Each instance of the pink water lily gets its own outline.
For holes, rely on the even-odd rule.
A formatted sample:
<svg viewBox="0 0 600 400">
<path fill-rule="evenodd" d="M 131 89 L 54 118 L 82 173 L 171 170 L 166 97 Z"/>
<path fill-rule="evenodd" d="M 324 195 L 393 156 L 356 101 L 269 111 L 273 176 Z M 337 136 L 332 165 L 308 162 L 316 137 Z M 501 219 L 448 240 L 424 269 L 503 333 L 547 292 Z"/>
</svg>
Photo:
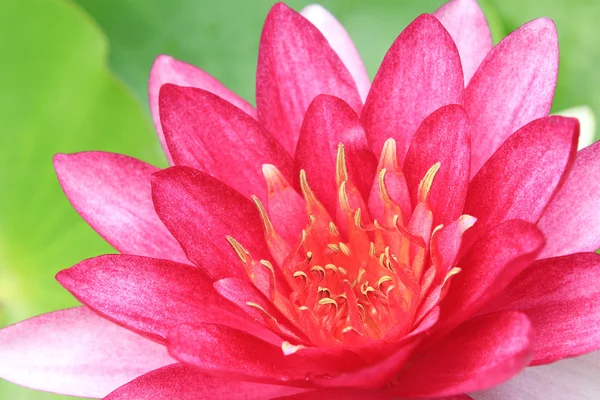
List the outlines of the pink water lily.
<svg viewBox="0 0 600 400">
<path fill-rule="evenodd" d="M 112 399 L 487 399 L 574 398 L 575 389 L 554 379 L 561 366 L 537 367 L 600 348 L 600 255 L 600 215 L 594 210 L 600 199 L 600 148 L 597 143 L 577 152 L 579 125 L 575 119 L 549 115 L 558 70 L 558 45 L 553 21 L 543 18 L 525 24 L 493 48 L 485 17 L 474 0 L 453 0 L 432 15 L 423 14 L 412 22 L 393 43 L 371 85 L 350 36 L 332 15 L 319 6 L 310 6 L 299 14 L 282 4 L 274 5 L 265 22 L 259 50 L 256 109 L 202 70 L 167 56 L 159 56 L 151 69 L 149 102 L 161 143 L 172 166 L 164 171 L 124 155 L 94 152 L 55 156 L 54 165 L 68 199 L 87 222 L 121 253 L 88 259 L 58 274 L 56 279 L 85 306 L 43 315 L 0 330 L 0 378 L 37 389 L 79 396 Z"/>
</svg>

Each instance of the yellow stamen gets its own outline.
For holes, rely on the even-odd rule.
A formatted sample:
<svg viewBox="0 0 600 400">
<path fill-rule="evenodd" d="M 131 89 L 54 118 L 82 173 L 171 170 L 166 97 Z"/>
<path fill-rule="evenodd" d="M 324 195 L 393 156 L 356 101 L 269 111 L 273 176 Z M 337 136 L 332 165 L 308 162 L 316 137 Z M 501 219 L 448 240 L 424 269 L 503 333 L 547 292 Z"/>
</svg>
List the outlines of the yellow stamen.
<svg viewBox="0 0 600 400">
<path fill-rule="evenodd" d="M 226 236 L 226 239 L 233 249 L 238 257 L 239 257 L 245 265 L 248 261 L 246 257 L 250 255 L 248 251 L 237 241 L 232 237 L 230 236 Z"/>
<path fill-rule="evenodd" d="M 265 208 L 260 200 L 257 196 L 252 195 L 251 197 L 257 208 L 258 209 L 265 233 L 266 236 L 271 236 L 274 232 L 274 228 L 272 223 Z"/>
<path fill-rule="evenodd" d="M 421 181 L 419 185 L 418 192 L 418 198 L 420 202 L 426 202 L 434 179 L 441 166 L 441 162 L 437 162 L 428 170 L 424 177 Z"/>
</svg>

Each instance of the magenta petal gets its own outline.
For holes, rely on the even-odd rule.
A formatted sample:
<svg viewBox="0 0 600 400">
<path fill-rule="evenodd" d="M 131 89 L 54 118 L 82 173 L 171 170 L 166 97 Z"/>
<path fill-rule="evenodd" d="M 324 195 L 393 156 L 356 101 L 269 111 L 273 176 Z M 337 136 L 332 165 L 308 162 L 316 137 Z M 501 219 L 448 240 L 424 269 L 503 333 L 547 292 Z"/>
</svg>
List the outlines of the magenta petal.
<svg viewBox="0 0 600 400">
<path fill-rule="evenodd" d="M 169 84 L 161 86 L 160 95 L 160 115 L 166 141 L 175 164 L 194 168 L 210 174 L 248 197 L 255 195 L 264 200 L 266 191 L 266 184 L 261 168 L 261 164 L 274 164 L 288 179 L 291 175 L 292 160 L 283 147 L 251 117 L 231 104 L 210 92 L 201 89 L 182 87 Z"/>
<path fill-rule="evenodd" d="M 484 14 L 476 0 L 451 0 L 435 12 L 433 16 L 437 17 L 453 38 L 459 52 L 463 68 L 465 85 L 467 85 L 477 69 L 492 47 L 492 36 Z"/>
<path fill-rule="evenodd" d="M 527 365 L 530 358 L 534 332 L 527 317 L 523 313 L 506 311 L 499 313 L 490 314 L 472 319 L 462 324 L 439 344 L 413 361 L 400 375 L 393 392 L 399 395 L 424 397 L 429 396 L 445 396 L 486 389 L 502 382 L 514 375 Z"/>
<path fill-rule="evenodd" d="M 600 348 L 600 285 L 600 255 L 593 253 L 578 253 L 561 257 L 539 260 L 520 274 L 514 280 L 486 309 L 490 311 L 508 309 L 521 311 L 529 317 L 536 334 L 532 365 L 549 363 L 563 358 L 576 356 Z"/>
<path fill-rule="evenodd" d="M 240 260 L 226 239 L 227 235 L 232 237 L 244 246 L 256 260 L 267 258 L 269 253 L 266 247 L 260 216 L 253 203 L 231 188 L 208 174 L 186 167 L 172 167 L 152 175 L 152 183 L 154 204 L 158 215 L 181 244 L 190 260 L 200 267 L 215 280 L 230 276 L 246 277 L 246 273 Z"/>
<path fill-rule="evenodd" d="M 352 76 L 356 84 L 358 91 L 363 102 L 366 98 L 370 88 L 370 80 L 362 60 L 352 40 L 342 25 L 330 12 L 320 5 L 316 4 L 312 4 L 301 10 L 301 15 L 303 16 L 316 26 L 325 37 L 330 45 L 340 58 Z"/>
<path fill-rule="evenodd" d="M 103 400 L 217 400 L 263 400 L 292 394 L 304 391 L 305 389 L 233 380 L 223 377 L 212 376 L 190 366 L 181 364 L 174 364 L 151 372 L 138 378 L 116 390 Z"/>
<path fill-rule="evenodd" d="M 399 163 L 402 165 L 413 135 L 423 120 L 430 114 L 444 105 L 453 104 L 462 104 L 464 88 L 460 57 L 451 37 L 439 21 L 433 16 L 424 14 L 411 23 L 398 37 L 386 55 L 374 80 L 361 116 L 371 148 L 376 155 L 381 154 L 384 142 L 389 138 L 396 138 Z"/>
<path fill-rule="evenodd" d="M 301 393 L 276 398 L 275 400 L 390 400 L 390 395 L 381 390 L 361 390 L 353 388 L 343 388 L 341 389 L 323 389 L 308 391 Z"/>
<path fill-rule="evenodd" d="M 215 94 L 239 108 L 254 118 L 256 117 L 256 111 L 252 106 L 232 92 L 223 85 L 216 79 L 204 71 L 194 66 L 165 55 L 159 55 L 154 62 L 151 69 L 148 90 L 149 100 L 149 104 L 156 130 L 166 155 L 170 163 L 172 160 L 164 136 L 159 113 L 159 92 L 162 85 L 169 83 L 181 86 L 200 88 Z"/>
<path fill-rule="evenodd" d="M 600 170 L 600 141 L 596 143 L 578 152 L 570 173 L 565 182 L 547 207 L 539 221 L 538 225 L 547 238 L 547 245 L 541 255 L 542 258 L 569 254 L 584 251 L 596 251 L 600 246 L 600 214 L 597 209 L 600 202 L 600 179 L 598 175 Z"/>
<path fill-rule="evenodd" d="M 446 324 L 453 325 L 468 317 L 501 292 L 512 280 L 535 260 L 544 245 L 544 238 L 541 232 L 532 224 L 519 220 L 509 220 L 492 229 L 471 246 L 466 255 L 457 262 L 462 271 L 453 277 L 448 294 L 442 303 L 442 318 Z"/>
<path fill-rule="evenodd" d="M 532 120 L 547 116 L 551 106 L 556 82 L 558 67 L 558 44 L 555 26 L 551 20 L 543 18 L 527 23 L 508 36 L 492 49 L 471 80 L 465 91 L 465 107 L 470 117 L 472 130 L 472 155 L 471 174 L 474 175 L 501 144 L 514 132 Z"/>
<path fill-rule="evenodd" d="M 330 94 L 345 100 L 356 112 L 360 112 L 362 105 L 355 82 L 343 63 L 322 34 L 315 26 L 299 14 L 282 3 L 277 3 L 272 8 L 265 22 L 261 38 L 258 58 L 256 99 L 259 121 L 274 135 L 290 154 L 294 154 L 295 147 L 303 117 L 310 103 L 318 94 Z"/>
<path fill-rule="evenodd" d="M 363 198 L 367 198 L 372 185 L 377 165 L 377 161 L 368 146 L 364 130 L 357 115 L 347 103 L 335 97 L 326 95 L 321 95 L 316 97 L 307 110 L 296 148 L 295 161 L 295 175 L 299 176 L 300 168 L 305 170 L 311 188 L 331 215 L 335 215 L 338 198 L 338 187 L 336 183 L 336 160 L 339 144 L 343 144 L 350 181 L 354 183 L 362 194 Z"/>
<path fill-rule="evenodd" d="M 58 273 L 57 280 L 79 300 L 100 314 L 155 341 L 162 342 L 171 328 L 182 323 L 213 322 L 216 317 L 219 323 L 236 323 L 236 316 L 242 315 L 236 308 L 214 291 L 211 280 L 199 269 L 193 266 L 167 261 L 129 255 L 106 255 L 83 261 L 71 268 Z"/>
<path fill-rule="evenodd" d="M 435 220 L 434 225 L 447 224 L 455 220 L 462 214 L 469 180 L 470 156 L 470 143 L 469 124 L 467 114 L 460 105 L 450 105 L 441 108 L 425 119 L 415 134 L 405 159 L 404 170 L 413 205 L 418 203 L 418 188 L 421 181 L 432 166 L 438 162 L 442 163 L 435 177 L 429 195 L 429 199 Z"/>
<path fill-rule="evenodd" d="M 503 221 L 511 219 L 520 219 L 536 223 L 547 204 L 575 159 L 579 129 L 578 120 L 561 117 L 548 117 L 533 121 L 512 135 L 484 165 L 470 183 L 464 212 L 478 219 L 476 225 L 465 234 L 470 240 Z"/>
<path fill-rule="evenodd" d="M 0 330 L 0 378 L 34 389 L 75 396 L 101 398 L 120 386 L 149 371 L 176 362 L 168 354 L 165 347 L 145 339 L 98 316 L 83 306 L 42 315 Z"/>
<path fill-rule="evenodd" d="M 54 157 L 54 167 L 63 190 L 73 206 L 84 219 L 104 238 L 120 252 L 135 254 L 183 262 L 189 262 L 182 251 L 181 247 L 165 227 L 158 217 L 152 204 L 150 177 L 158 168 L 124 155 L 101 152 L 84 152 L 70 155 L 59 154 Z"/>
<path fill-rule="evenodd" d="M 285 355 L 281 348 L 261 340 L 244 332 L 226 326 L 214 324 L 203 324 L 192 326 L 180 326 L 171 331 L 168 340 L 168 348 L 171 355 L 183 362 L 193 365 L 209 373 L 221 376 L 250 379 L 265 382 L 295 381 L 303 383 L 309 374 L 322 374 L 339 372 L 345 366 L 341 363 L 330 360 L 326 357 L 317 357 L 306 355 L 301 352 Z"/>
</svg>

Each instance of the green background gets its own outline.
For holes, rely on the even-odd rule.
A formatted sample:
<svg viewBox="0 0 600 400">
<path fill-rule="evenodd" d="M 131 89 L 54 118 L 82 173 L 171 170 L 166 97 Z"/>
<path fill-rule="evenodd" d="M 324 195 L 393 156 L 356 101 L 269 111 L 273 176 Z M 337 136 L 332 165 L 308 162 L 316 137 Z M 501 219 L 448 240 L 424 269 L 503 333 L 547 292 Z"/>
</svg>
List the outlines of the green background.
<svg viewBox="0 0 600 400">
<path fill-rule="evenodd" d="M 155 56 L 164 53 L 200 66 L 246 99 L 253 101 L 257 51 L 261 25 L 273 1 L 239 0 L 206 1 L 194 0 L 1 0 L 0 6 L 0 327 L 35 315 L 75 304 L 74 300 L 53 280 L 56 272 L 88 257 L 113 251 L 74 212 L 63 195 L 53 172 L 51 160 L 54 153 L 90 150 L 104 150 L 128 154 L 160 166 L 166 165 L 150 120 L 146 97 L 148 71 Z M 557 24 L 561 48 L 560 74 L 554 105 L 555 111 L 586 103 L 600 116 L 600 2 L 593 0 L 487 0 L 481 3 L 488 17 L 496 41 L 528 20 L 541 16 L 552 17 Z M 442 1 L 370 0 L 322 1 L 341 20 L 353 38 L 372 77 L 390 44 L 403 28 L 420 13 L 434 11 Z M 0 399 L 56 399 L 62 397 L 31 391 L 0 381 Z M 288 3 L 298 10 L 311 2 L 298 0 Z"/>
</svg>

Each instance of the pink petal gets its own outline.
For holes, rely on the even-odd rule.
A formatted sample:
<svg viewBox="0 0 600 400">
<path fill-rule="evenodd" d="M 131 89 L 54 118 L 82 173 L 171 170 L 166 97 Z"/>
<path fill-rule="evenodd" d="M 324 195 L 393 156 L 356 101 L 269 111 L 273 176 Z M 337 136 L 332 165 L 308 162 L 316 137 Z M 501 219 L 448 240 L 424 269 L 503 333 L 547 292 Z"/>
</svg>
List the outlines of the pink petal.
<svg viewBox="0 0 600 400">
<path fill-rule="evenodd" d="M 532 224 L 519 220 L 509 220 L 492 229 L 471 246 L 466 255 L 456 263 L 463 270 L 453 277 L 449 292 L 442 305 L 443 317 L 445 324 L 453 325 L 467 318 L 502 291 L 514 278 L 534 261 L 544 245 L 544 238 L 541 232 Z"/>
<path fill-rule="evenodd" d="M 242 315 L 237 309 L 214 291 L 211 280 L 198 268 L 169 261 L 128 255 L 106 255 L 83 261 L 71 268 L 58 273 L 57 280 L 79 300 L 100 314 L 155 341 L 163 342 L 169 330 L 175 326 L 184 323 L 211 321 L 216 317 L 220 323 L 226 323 L 229 318 L 232 323 L 236 323 L 236 316 Z"/>
<path fill-rule="evenodd" d="M 536 333 L 532 365 L 549 363 L 563 358 L 575 356 L 600 348 L 600 285 L 600 255 L 593 253 L 578 253 L 565 256 L 537 261 L 515 278 L 512 282 L 485 310 L 517 310 L 527 314 Z"/>
<path fill-rule="evenodd" d="M 531 344 L 534 332 L 528 319 L 524 314 L 516 312 L 502 312 L 474 318 L 462 324 L 439 344 L 414 360 L 400 375 L 393 392 L 398 395 L 423 397 L 428 396 L 445 396 L 485 389 L 501 383 L 517 373 L 527 365 L 531 352 Z"/>
<path fill-rule="evenodd" d="M 179 364 L 175 364 L 151 372 L 136 379 L 112 393 L 103 400 L 210 400 L 214 399 L 223 400 L 263 400 L 304 391 L 305 389 L 233 380 L 226 377 L 218 377 L 209 375 L 190 366 Z"/>
<path fill-rule="evenodd" d="M 600 246 L 600 214 L 597 209 L 600 199 L 600 180 L 598 174 L 600 170 L 600 141 L 578 152 L 571 171 L 564 184 L 556 194 L 554 198 L 548 205 L 538 224 L 547 239 L 547 245 L 541 255 L 542 258 L 563 255 L 583 251 L 596 251 Z"/>
<path fill-rule="evenodd" d="M 157 214 L 181 244 L 190 260 L 203 269 L 215 280 L 229 276 L 245 277 L 246 273 L 240 260 L 225 237 L 231 236 L 245 247 L 255 259 L 259 260 L 268 256 L 260 217 L 253 203 L 231 188 L 207 174 L 187 167 L 172 167 L 152 175 L 153 198 Z"/>
<path fill-rule="evenodd" d="M 99 398 L 131 380 L 149 371 L 176 362 L 167 353 L 166 348 L 118 326 L 98 316 L 84 307 L 78 307 L 45 314 L 19 323 L 0 330 L 0 377 L 14 383 L 35 389 L 74 396 Z"/>
<path fill-rule="evenodd" d="M 407 154 L 404 165 L 407 182 L 413 204 L 418 204 L 418 187 L 428 170 L 439 161 L 441 166 L 434 178 L 430 192 L 429 199 L 434 218 L 434 225 L 447 224 L 455 220 L 462 214 L 469 180 L 470 156 L 470 144 L 469 124 L 467 114 L 460 105 L 450 105 L 441 108 L 433 113 L 424 120 L 415 134 Z"/>
<path fill-rule="evenodd" d="M 588 400 L 596 400 L 600 389 L 600 383 L 598 379 L 600 375 L 600 351 L 576 358 L 567 359 L 548 365 L 527 368 L 509 381 L 492 389 L 472 394 L 473 399 L 480 400 L 561 400 L 569 399 Z"/>
<path fill-rule="evenodd" d="M 157 168 L 136 159 L 122 155 L 102 152 L 86 152 L 69 155 L 57 154 L 54 158 L 54 167 L 63 190 L 73 206 L 84 219 L 104 238 L 120 252 L 173 260 L 181 262 L 189 262 L 182 251 L 181 247 L 165 227 L 158 217 L 152 204 L 150 178 Z"/>
<path fill-rule="evenodd" d="M 577 120 L 563 117 L 548 117 L 531 122 L 511 136 L 486 163 L 472 180 L 469 186 L 464 212 L 477 218 L 477 222 L 473 228 L 466 233 L 466 237 L 473 238 L 505 220 L 520 219 L 536 223 L 544 209 L 562 180 L 565 172 L 569 170 L 575 158 L 579 128 Z"/>
<path fill-rule="evenodd" d="M 382 390 L 361 390 L 353 388 L 344 388 L 340 389 L 319 389 L 287 396 L 279 397 L 273 400 L 389 400 L 391 397 Z"/>
<path fill-rule="evenodd" d="M 558 70 L 558 46 L 555 26 L 551 20 L 543 18 L 529 22 L 508 36 L 492 49 L 471 80 L 465 91 L 465 106 L 470 118 L 472 130 L 472 156 L 471 171 L 472 177 L 502 143 L 514 132 L 531 121 L 548 115 L 552 102 Z"/>
<path fill-rule="evenodd" d="M 307 6 L 301 11 L 301 15 L 310 21 L 325 37 L 330 45 L 340 58 L 352 76 L 356 84 L 359 93 L 363 102 L 366 98 L 370 88 L 370 80 L 362 60 L 351 38 L 340 22 L 326 9 L 318 4 L 312 4 Z"/>
<path fill-rule="evenodd" d="M 363 198 L 367 198 L 372 185 L 377 165 L 377 161 L 368 146 L 364 130 L 357 115 L 347 103 L 335 97 L 326 95 L 318 95 L 307 110 L 298 140 L 294 162 L 295 166 L 295 175 L 299 176 L 300 168 L 305 170 L 311 188 L 331 215 L 335 215 L 336 207 L 338 203 L 338 187 L 336 183 L 336 160 L 339 144 L 343 144 L 350 181 L 354 183 L 363 195 Z"/>
<path fill-rule="evenodd" d="M 458 49 L 462 64 L 465 85 L 467 85 L 477 69 L 492 47 L 492 36 L 484 14 L 476 0 L 451 0 L 435 12 L 433 16 L 437 17 L 451 35 Z"/>
<path fill-rule="evenodd" d="M 315 26 L 299 14 L 282 3 L 277 3 L 273 7 L 266 19 L 261 38 L 258 59 L 256 100 L 259 120 L 280 142 L 293 155 L 303 117 L 310 103 L 318 94 L 330 94 L 345 100 L 355 111 L 360 112 L 362 105 L 355 82 L 343 63 L 324 37 Z"/>
<path fill-rule="evenodd" d="M 256 194 L 261 200 L 265 198 L 265 180 L 261 170 L 261 165 L 266 163 L 275 165 L 287 177 L 291 177 L 292 160 L 283 147 L 251 117 L 230 103 L 207 91 L 195 88 L 189 88 L 166 84 L 160 89 L 160 114 L 166 141 L 175 164 L 192 167 L 212 175 L 249 198 Z"/>
<path fill-rule="evenodd" d="M 232 378 L 245 378 L 265 382 L 291 381 L 304 382 L 309 376 L 330 373 L 338 373 L 346 368 L 344 363 L 328 357 L 314 357 L 298 352 L 285 355 L 281 348 L 261 340 L 244 332 L 221 325 L 213 324 L 204 324 L 192 326 L 180 326 L 170 332 L 168 343 L 169 353 L 184 363 L 193 365 L 204 371 L 217 375 Z"/>
<path fill-rule="evenodd" d="M 150 72 L 150 76 L 148 88 L 149 104 L 155 126 L 164 151 L 170 163 L 173 163 L 163 133 L 159 112 L 159 92 L 162 85 L 169 83 L 183 86 L 200 88 L 208 91 L 222 98 L 245 112 L 254 118 L 256 117 L 256 110 L 248 103 L 229 90 L 216 79 L 204 71 L 194 66 L 165 55 L 159 55 L 155 60 Z"/>
<path fill-rule="evenodd" d="M 402 165 L 413 135 L 423 120 L 430 114 L 444 105 L 453 104 L 462 104 L 464 86 L 459 54 L 449 34 L 434 16 L 424 14 L 411 23 L 398 37 L 386 55 L 374 80 L 361 116 L 371 148 L 376 155 L 381 154 L 384 142 L 389 138 L 396 138 L 399 163 Z"/>
</svg>

